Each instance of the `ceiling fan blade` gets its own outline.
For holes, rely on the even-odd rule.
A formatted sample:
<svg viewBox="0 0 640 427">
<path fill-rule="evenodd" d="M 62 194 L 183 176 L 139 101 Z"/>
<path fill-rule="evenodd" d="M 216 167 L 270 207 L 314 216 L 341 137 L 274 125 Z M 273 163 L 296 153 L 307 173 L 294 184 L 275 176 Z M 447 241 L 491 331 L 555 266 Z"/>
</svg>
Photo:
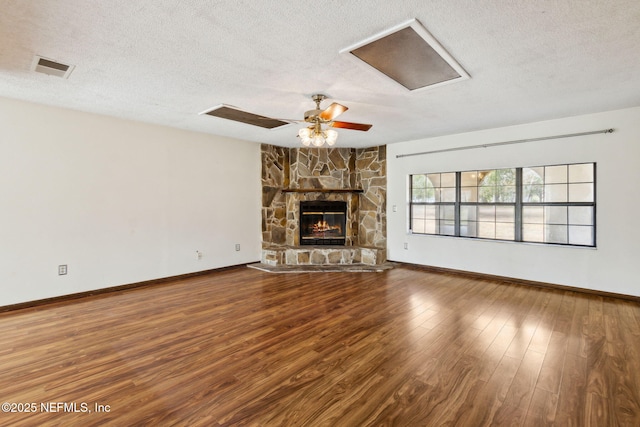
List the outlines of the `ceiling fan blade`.
<svg viewBox="0 0 640 427">
<path fill-rule="evenodd" d="M 324 120 L 330 121 L 331 120 L 346 111 L 348 107 L 342 105 L 334 102 L 330 106 L 320 113 L 319 117 Z"/>
<path fill-rule="evenodd" d="M 373 126 L 370 124 L 366 124 L 356 123 L 337 121 L 333 121 L 330 125 L 331 127 L 348 129 L 355 130 L 363 131 L 367 131 Z"/>
<path fill-rule="evenodd" d="M 259 116 L 255 118 L 257 119 L 255 120 L 274 120 L 281 121 L 289 123 L 301 123 L 305 122 L 305 120 L 297 119 L 286 118 L 274 117 Z"/>
</svg>

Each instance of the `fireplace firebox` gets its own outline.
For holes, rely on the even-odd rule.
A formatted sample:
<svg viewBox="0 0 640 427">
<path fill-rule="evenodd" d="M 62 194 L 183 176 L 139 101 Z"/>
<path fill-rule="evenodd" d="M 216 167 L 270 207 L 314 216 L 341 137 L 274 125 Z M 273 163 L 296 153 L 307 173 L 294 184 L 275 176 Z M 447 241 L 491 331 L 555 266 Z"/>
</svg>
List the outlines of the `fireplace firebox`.
<svg viewBox="0 0 640 427">
<path fill-rule="evenodd" d="M 300 245 L 345 245 L 346 237 L 346 222 L 347 206 L 346 202 L 340 201 L 300 201 Z"/>
</svg>

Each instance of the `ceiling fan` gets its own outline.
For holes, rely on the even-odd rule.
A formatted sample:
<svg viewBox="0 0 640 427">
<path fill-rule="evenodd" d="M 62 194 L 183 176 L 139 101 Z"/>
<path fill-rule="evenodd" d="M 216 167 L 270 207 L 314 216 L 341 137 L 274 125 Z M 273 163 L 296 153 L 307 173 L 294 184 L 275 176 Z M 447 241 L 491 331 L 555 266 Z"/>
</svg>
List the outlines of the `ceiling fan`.
<svg viewBox="0 0 640 427">
<path fill-rule="evenodd" d="M 326 99 L 326 96 L 321 94 L 315 94 L 311 97 L 316 104 L 316 109 L 306 111 L 304 114 L 304 121 L 312 125 L 299 130 L 298 135 L 305 146 L 313 145 L 319 147 L 326 143 L 330 146 L 335 144 L 337 137 L 337 132 L 332 129 L 323 129 L 323 125 L 329 128 L 339 128 L 363 131 L 367 131 L 373 126 L 370 124 L 365 124 L 339 121 L 333 120 L 338 116 L 346 111 L 348 107 L 335 102 L 325 109 L 321 109 L 320 105 L 322 101 Z"/>
</svg>

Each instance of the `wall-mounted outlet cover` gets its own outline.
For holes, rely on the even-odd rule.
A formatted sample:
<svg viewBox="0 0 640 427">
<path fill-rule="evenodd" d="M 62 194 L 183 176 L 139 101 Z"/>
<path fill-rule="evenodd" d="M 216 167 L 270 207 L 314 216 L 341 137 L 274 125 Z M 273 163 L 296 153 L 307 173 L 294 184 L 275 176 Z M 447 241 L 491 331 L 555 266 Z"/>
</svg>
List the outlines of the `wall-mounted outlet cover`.
<svg viewBox="0 0 640 427">
<path fill-rule="evenodd" d="M 58 275 L 66 275 L 68 270 L 66 263 L 65 265 L 59 265 L 58 268 Z"/>
<path fill-rule="evenodd" d="M 235 244 L 235 249 L 236 251 L 240 251 L 240 244 Z"/>
</svg>

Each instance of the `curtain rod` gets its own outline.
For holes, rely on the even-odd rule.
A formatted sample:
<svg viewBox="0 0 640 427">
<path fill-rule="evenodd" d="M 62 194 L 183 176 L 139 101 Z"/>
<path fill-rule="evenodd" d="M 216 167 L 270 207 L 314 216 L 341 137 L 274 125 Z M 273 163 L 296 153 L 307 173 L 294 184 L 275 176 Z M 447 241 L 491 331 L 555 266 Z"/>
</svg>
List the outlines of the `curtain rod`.
<svg viewBox="0 0 640 427">
<path fill-rule="evenodd" d="M 598 134 L 614 133 L 614 129 L 610 128 L 602 130 L 568 134 L 534 138 L 508 141 L 502 142 L 468 146 L 458 147 L 422 152 L 406 154 L 400 154 L 396 155 L 396 158 L 424 155 L 447 152 L 481 148 L 485 148 L 504 145 L 518 144 L 521 143 L 555 139 L 574 137 Z"/>
</svg>

